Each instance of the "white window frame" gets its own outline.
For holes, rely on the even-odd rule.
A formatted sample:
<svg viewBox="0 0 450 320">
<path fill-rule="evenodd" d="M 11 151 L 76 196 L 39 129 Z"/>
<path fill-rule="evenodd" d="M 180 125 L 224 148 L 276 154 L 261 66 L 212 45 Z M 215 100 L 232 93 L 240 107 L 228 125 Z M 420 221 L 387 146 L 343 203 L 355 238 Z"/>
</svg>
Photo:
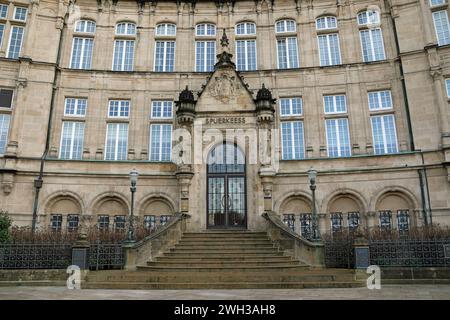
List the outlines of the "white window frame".
<svg viewBox="0 0 450 320">
<path fill-rule="evenodd" d="M 156 25 L 155 30 L 155 35 L 158 36 L 171 36 L 175 37 L 177 33 L 177 28 L 176 24 L 170 23 L 160 23 Z M 168 27 L 169 25 L 174 26 L 174 34 L 169 34 L 168 32 L 169 28 Z M 159 33 L 158 30 L 160 30 L 160 26 L 161 27 L 164 26 L 164 30 L 163 33 Z"/>
<path fill-rule="evenodd" d="M 200 23 L 196 25 L 195 30 L 195 35 L 198 37 L 215 37 L 217 32 L 216 25 L 212 23 L 203 22 L 205 23 Z M 214 28 L 214 33 L 212 34 L 207 34 L 208 26 L 213 26 Z M 205 34 L 199 34 L 199 26 L 205 26 Z"/>
<path fill-rule="evenodd" d="M 279 34 L 286 33 L 292 33 L 297 31 L 297 24 L 295 20 L 291 19 L 284 19 L 276 21 L 275 26 L 275 33 Z M 293 22 L 294 30 L 287 30 L 288 22 Z M 283 23 L 283 30 L 281 31 L 277 31 L 278 28 L 277 28 L 279 24 Z"/>
<path fill-rule="evenodd" d="M 2 19 L 7 20 L 8 19 L 8 15 L 9 11 L 8 5 L 4 4 L 5 3 L 0 3 L 0 8 L 2 7 L 6 8 L 5 16 L 1 16 L 0 14 L 0 19 Z"/>
<path fill-rule="evenodd" d="M 341 65 L 342 63 L 339 34 L 337 33 L 328 33 L 326 34 L 321 34 L 317 37 L 319 53 L 319 58 L 320 66 L 326 66 Z M 334 64 L 333 62 L 333 58 L 330 41 L 330 36 L 334 36 L 332 35 L 336 35 L 338 49 L 339 59 L 338 63 Z M 321 58 L 321 51 L 320 40 L 318 40 L 322 37 L 326 37 L 327 47 L 327 52 L 328 60 L 329 64 L 323 64 Z"/>
<path fill-rule="evenodd" d="M 136 34 L 136 24 L 131 22 L 120 22 L 116 24 L 115 34 L 121 36 L 135 36 Z M 118 30 L 120 25 L 125 25 L 125 32 L 120 34 Z M 131 33 L 130 34 L 130 29 L 134 31 Z"/>
<path fill-rule="evenodd" d="M 87 110 L 88 106 L 88 99 L 86 98 L 68 97 L 65 98 L 64 109 L 64 116 L 71 117 L 85 117 L 86 115 Z M 74 99 L 75 101 L 74 114 L 67 113 L 67 103 L 69 99 Z M 81 100 L 85 100 L 86 102 L 86 107 L 84 111 L 84 114 L 78 114 L 78 112 L 79 104 Z"/>
<path fill-rule="evenodd" d="M 358 25 L 362 26 L 369 25 L 373 23 L 381 23 L 381 19 L 380 14 L 379 12 L 374 10 L 374 11 L 365 10 L 357 14 L 357 21 Z M 373 12 L 376 13 L 377 20 L 372 22 L 371 20 L 370 22 L 370 16 L 369 12 Z M 360 19 L 358 18 L 363 15 L 367 16 L 365 18 L 365 20 L 368 21 L 364 23 L 360 23 Z"/>
<path fill-rule="evenodd" d="M 438 3 L 434 4 L 433 5 L 433 0 L 429 0 L 430 7 L 435 7 L 446 4 L 448 2 L 445 0 L 440 0 Z"/>
<path fill-rule="evenodd" d="M 20 57 L 23 46 L 24 39 L 25 33 L 25 28 L 24 26 L 12 25 L 10 29 L 10 34 L 8 42 L 7 52 L 6 53 L 6 57 L 10 59 L 17 59 Z M 18 53 L 18 57 L 16 58 L 9 58 L 10 53 L 12 36 L 14 28 L 18 28 L 23 30 L 20 44 L 20 48 Z"/>
<path fill-rule="evenodd" d="M 109 161 L 126 161 L 128 158 L 128 154 L 129 132 L 129 125 L 128 123 L 118 122 L 108 122 L 107 125 L 106 130 L 105 145 L 104 160 Z M 114 159 L 107 159 L 108 151 L 107 153 L 108 141 L 108 132 L 110 125 L 118 126 L 122 125 L 126 125 L 127 127 L 127 136 L 125 150 L 125 159 L 118 159 L 119 151 L 118 153 L 119 145 L 119 140 L 120 132 L 119 127 L 116 131 L 115 135 L 114 154 Z"/>
<path fill-rule="evenodd" d="M 333 16 L 322 16 L 316 19 L 316 29 L 319 30 L 330 30 L 337 29 L 338 25 L 337 22 L 337 18 Z M 318 23 L 320 19 L 324 19 L 325 23 L 325 27 L 319 27 Z M 329 20 L 330 18 L 334 20 L 335 26 L 329 26 Z"/>
<path fill-rule="evenodd" d="M 361 51 L 362 57 L 364 62 L 370 62 L 381 61 L 386 60 L 386 53 L 384 43 L 384 39 L 382 29 L 378 27 L 379 28 L 360 30 L 360 41 Z M 374 47 L 373 32 L 373 31 L 378 30 L 380 31 L 381 42 L 381 45 L 383 53 L 383 59 L 376 59 L 375 46 Z M 364 55 L 363 38 L 362 34 L 366 32 L 368 32 L 370 40 L 370 47 L 371 55 L 373 59 L 371 61 L 370 59 L 366 61 Z"/>
<path fill-rule="evenodd" d="M 120 118 L 121 119 L 125 119 L 129 118 L 131 110 L 131 100 L 123 99 L 110 99 L 108 102 L 108 112 L 107 117 L 110 118 L 116 119 Z M 117 114 L 119 115 L 115 116 L 110 115 L 111 111 L 111 103 L 114 102 L 119 102 Z M 128 106 L 127 115 L 123 115 L 124 111 L 124 110 L 121 109 L 125 107 L 121 104 L 125 102 L 128 102 Z"/>
<path fill-rule="evenodd" d="M 23 7 L 19 6 L 15 6 L 14 9 L 13 16 L 12 20 L 16 21 L 25 22 L 27 21 L 28 9 L 28 8 Z M 20 9 L 25 10 L 25 19 L 21 20 L 23 19 L 18 19 L 16 18 L 17 10 Z"/>
<path fill-rule="evenodd" d="M 450 78 L 446 78 L 448 79 L 445 79 L 446 90 L 447 94 L 447 98 L 449 98 L 450 100 Z"/>
<path fill-rule="evenodd" d="M 300 120 L 294 120 L 292 121 L 282 121 L 280 125 L 283 124 L 289 124 L 291 127 L 291 145 L 289 146 L 291 149 L 292 159 L 285 159 L 283 158 L 284 152 L 284 146 L 282 130 L 280 133 L 281 143 L 281 159 L 284 160 L 302 160 L 306 158 L 305 149 L 305 138 L 304 131 L 305 133 L 304 125 L 304 121 Z M 301 145 L 304 147 L 302 148 L 294 143 L 295 140 L 294 123 L 297 122 L 301 123 L 302 131 L 302 141 Z M 295 158 L 295 156 L 297 149 L 302 149 L 299 154 L 303 154 L 303 157 L 297 158 Z"/>
<path fill-rule="evenodd" d="M 173 119 L 173 112 L 174 110 L 173 105 L 173 101 L 169 100 L 154 100 L 153 102 L 152 100 L 151 109 L 150 118 L 153 119 Z M 171 104 L 171 113 L 170 111 L 171 116 L 165 117 L 163 116 L 164 112 L 163 111 L 164 107 L 165 106 L 161 105 L 161 109 L 160 116 L 153 116 L 153 114 L 155 106 L 154 104 L 159 102 L 161 103 L 170 102 Z"/>
<path fill-rule="evenodd" d="M 171 162 L 172 160 L 172 153 L 171 151 L 168 160 L 163 160 L 162 157 L 163 153 L 162 152 L 163 136 L 162 132 L 163 128 L 163 126 L 170 126 L 170 149 L 172 152 L 173 145 L 172 146 L 173 130 L 173 125 L 168 123 L 154 123 L 150 124 L 150 131 L 149 152 L 149 161 L 162 162 Z M 153 137 L 153 126 L 159 126 L 159 142 L 158 159 L 156 160 L 152 159 L 153 151 L 152 147 Z"/>
<path fill-rule="evenodd" d="M 94 46 L 94 38 L 74 36 L 76 37 L 73 37 L 71 54 L 70 63 L 70 68 L 76 70 L 90 70 L 92 67 L 92 62 Z M 77 39 L 82 39 L 81 53 L 80 58 L 79 64 L 77 67 L 73 67 L 74 46 L 76 38 Z M 85 55 L 86 40 L 92 40 L 93 44 L 92 46 L 91 57 L 89 68 L 83 68 L 83 62 Z"/>
<path fill-rule="evenodd" d="M 280 116 L 281 117 L 303 116 L 303 100 L 301 96 L 297 96 L 299 97 L 292 97 L 280 98 L 279 104 Z M 288 100 L 289 102 L 289 113 L 287 114 L 282 114 L 282 110 L 281 103 L 282 100 Z M 293 99 L 299 99 L 300 101 L 300 106 L 301 112 L 299 113 L 294 113 L 293 110 Z"/>
<path fill-rule="evenodd" d="M 276 39 L 276 43 L 277 47 L 276 46 L 277 52 L 277 69 L 283 70 L 288 69 L 299 68 L 300 64 L 299 57 L 299 51 L 297 38 L 296 36 L 293 36 L 289 37 L 281 37 Z M 280 63 L 278 45 L 278 41 L 281 40 L 285 40 L 286 57 L 287 67 L 285 68 L 280 68 Z M 297 61 L 297 67 L 293 67 L 292 64 L 289 53 L 289 46 L 288 39 L 292 39 L 290 38 L 295 38 L 295 43 L 297 55 L 296 63 Z"/>
<path fill-rule="evenodd" d="M 235 35 L 238 36 L 256 35 L 256 24 L 252 22 L 240 22 L 235 25 Z M 239 26 L 242 25 L 244 26 L 244 33 L 238 33 L 238 26 Z M 249 25 L 253 25 L 255 31 L 252 33 L 248 32 L 249 26 Z"/>
<path fill-rule="evenodd" d="M 381 155 L 385 155 L 398 153 L 399 149 L 398 148 L 398 141 L 396 123 L 394 114 L 387 114 L 385 115 L 374 115 L 370 117 L 371 126 L 372 138 L 372 139 L 374 154 Z M 396 151 L 395 153 L 391 153 L 387 152 L 386 130 L 384 123 L 384 118 L 386 117 L 392 117 L 393 119 L 393 128 L 396 144 Z M 371 118 L 382 118 L 381 122 L 382 132 L 383 143 L 384 149 L 384 153 L 380 154 L 376 153 L 376 148 L 373 123 Z"/>
<path fill-rule="evenodd" d="M 153 71 L 156 72 L 173 72 L 175 71 L 176 53 L 176 41 L 174 40 L 160 40 L 156 39 L 155 43 L 154 56 L 154 60 L 153 58 L 154 64 Z M 164 44 L 164 50 L 162 71 L 156 71 L 156 56 L 157 46 L 157 42 L 163 42 Z M 167 45 L 169 42 L 173 42 L 174 44 L 174 51 L 173 66 L 173 70 L 171 71 L 167 71 Z"/>
<path fill-rule="evenodd" d="M 134 71 L 135 51 L 135 47 L 136 43 L 134 39 L 115 39 L 114 42 L 114 48 L 113 55 L 111 71 L 117 71 L 130 72 Z M 133 44 L 133 52 L 131 68 L 130 70 L 125 70 L 125 60 L 127 53 L 127 49 L 126 51 L 127 46 L 127 42 L 132 42 Z M 115 64 L 116 46 L 118 41 L 123 41 L 124 45 L 122 55 L 119 60 L 120 62 L 120 69 L 118 70 L 114 70 Z"/>
<path fill-rule="evenodd" d="M 62 122 L 61 131 L 60 144 L 59 155 L 59 159 L 67 160 L 81 160 L 83 156 L 84 140 L 85 124 L 84 122 L 76 121 L 64 121 Z M 71 137 L 71 143 L 69 149 L 69 157 L 67 158 L 62 158 L 62 152 L 64 133 L 64 124 L 67 123 L 71 123 L 72 125 L 70 137 Z M 80 158 L 76 158 L 74 159 L 74 146 L 75 136 L 76 124 L 83 124 L 83 133 L 82 138 L 81 153 Z"/>
<path fill-rule="evenodd" d="M 351 146 L 350 131 L 348 118 L 344 117 L 342 118 L 335 118 L 325 119 L 325 123 L 327 148 L 327 157 L 331 157 L 335 158 L 335 156 L 330 156 L 330 146 L 328 134 L 329 133 L 328 124 L 327 126 L 328 121 L 332 121 L 336 122 L 335 129 L 336 127 L 336 144 L 338 156 L 336 157 L 348 157 L 352 155 L 351 148 Z M 337 124 L 339 120 L 346 120 L 347 126 L 347 139 L 349 143 L 349 155 L 343 155 L 342 153 L 341 146 L 341 142 L 339 138 L 341 133 Z"/>
<path fill-rule="evenodd" d="M 2 46 L 3 42 L 6 28 L 6 24 L 2 23 L 0 23 L 1 26 L 3 26 L 3 28 L 0 33 L 0 49 Z"/>
<path fill-rule="evenodd" d="M 12 119 L 11 113 L 0 113 L 1 116 L 5 116 L 8 117 L 8 124 L 6 130 L 5 148 L 4 152 L 6 152 L 6 150 L 8 143 L 10 131 L 11 123 L 11 117 Z M 0 152 L 0 156 L 2 156 L 5 154 Z"/>
<path fill-rule="evenodd" d="M 240 38 L 236 39 L 236 47 L 235 51 L 236 57 L 236 66 L 237 64 L 237 59 L 238 55 L 237 48 L 237 42 L 240 41 L 244 42 L 245 44 L 244 43 L 245 53 L 244 51 L 245 60 L 244 58 L 245 64 L 245 69 L 238 71 L 256 71 L 258 68 L 258 62 L 257 58 L 258 58 L 257 48 L 257 44 L 256 39 L 238 39 Z M 248 49 L 248 47 L 247 46 L 250 41 L 255 43 L 255 69 L 249 69 Z M 298 52 L 297 55 L 298 57 Z"/>
<path fill-rule="evenodd" d="M 372 111 L 391 110 L 393 109 L 393 101 L 392 97 L 391 90 L 380 90 L 378 91 L 372 91 L 368 92 L 368 98 L 369 110 Z M 382 92 L 388 92 L 391 104 L 390 107 L 384 107 L 383 109 L 381 95 Z M 377 108 L 371 108 L 370 101 L 370 95 L 372 94 L 376 94 L 378 103 L 377 106 Z"/>
<path fill-rule="evenodd" d="M 95 34 L 97 25 L 95 21 L 87 19 L 79 19 L 75 24 L 74 29 L 74 33 L 93 34 Z M 85 22 L 83 30 L 77 30 L 78 24 L 84 22 Z M 94 30 L 92 31 L 87 31 L 89 22 L 90 23 L 93 24 L 94 28 Z"/>
<path fill-rule="evenodd" d="M 214 40 L 198 40 L 200 41 L 195 41 L 195 68 L 196 72 L 212 72 L 209 70 L 207 70 L 208 64 L 207 66 L 208 58 L 208 54 L 207 56 L 208 51 L 208 47 L 207 44 L 210 43 L 214 43 L 214 60 L 215 62 L 216 56 L 216 41 Z M 198 65 L 197 64 L 198 59 L 197 56 L 197 44 L 200 43 L 204 43 L 205 45 L 203 51 L 204 49 L 203 55 L 204 53 L 204 57 L 203 60 L 204 66 L 203 70 L 197 70 Z M 213 64 L 212 69 L 214 69 L 214 63 Z"/>
<path fill-rule="evenodd" d="M 433 24 L 435 32 L 436 40 L 438 41 L 438 45 L 441 46 L 447 45 L 450 44 L 450 35 L 448 39 L 444 39 L 448 41 L 445 43 L 441 43 L 440 41 L 438 32 L 436 24 L 435 15 L 438 14 L 444 14 L 446 20 L 447 32 L 448 33 L 450 34 L 450 24 L 448 16 L 448 11 L 446 10 L 441 10 L 439 11 L 432 12 L 432 16 Z"/>
<path fill-rule="evenodd" d="M 323 98 L 324 113 L 327 114 L 346 114 L 347 112 L 347 102 L 346 95 L 344 94 L 335 94 L 331 95 L 324 95 Z M 337 108 L 337 97 L 344 97 L 344 101 L 345 109 L 344 111 L 338 111 Z M 333 111 L 327 111 L 326 108 L 326 97 L 332 97 L 333 99 Z"/>
</svg>

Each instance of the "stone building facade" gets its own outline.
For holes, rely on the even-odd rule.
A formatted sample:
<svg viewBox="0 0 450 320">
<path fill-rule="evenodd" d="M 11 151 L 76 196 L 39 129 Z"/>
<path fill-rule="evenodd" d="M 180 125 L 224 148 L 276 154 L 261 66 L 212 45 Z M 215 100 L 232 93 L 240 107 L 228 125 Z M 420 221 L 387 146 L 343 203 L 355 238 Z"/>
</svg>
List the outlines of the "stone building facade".
<svg viewBox="0 0 450 320">
<path fill-rule="evenodd" d="M 181 211 L 190 213 L 188 229 L 203 230 L 216 227 L 264 230 L 263 210 L 274 210 L 298 233 L 307 228 L 313 207 L 307 172 L 312 166 L 317 172 L 316 206 L 321 231 L 355 226 L 406 228 L 427 223 L 450 225 L 450 32 L 447 1 L 443 0 L 336 1 L 326 0 L 158 1 L 126 0 L 0 0 L 0 209 L 8 211 L 17 226 L 35 223 L 38 227 L 75 228 L 83 218 L 102 227 L 121 228 L 131 209 L 129 173 L 134 167 L 139 173 L 134 211 L 140 222 L 150 226 L 165 222 L 170 215 Z M 220 150 L 246 160 L 244 164 L 208 165 L 207 160 L 220 154 Z M 262 145 L 268 146 L 271 157 L 265 162 L 251 156 L 256 145 L 259 153 Z M 226 148 L 215 137 L 229 129 L 242 139 L 233 139 L 226 135 Z"/>
</svg>

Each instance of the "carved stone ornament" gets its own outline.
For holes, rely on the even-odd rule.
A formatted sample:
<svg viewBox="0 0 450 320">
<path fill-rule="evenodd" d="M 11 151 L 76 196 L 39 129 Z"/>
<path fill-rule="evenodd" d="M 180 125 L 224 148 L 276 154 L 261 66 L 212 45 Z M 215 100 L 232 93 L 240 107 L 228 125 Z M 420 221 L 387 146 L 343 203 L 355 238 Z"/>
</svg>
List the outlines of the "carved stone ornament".
<svg viewBox="0 0 450 320">
<path fill-rule="evenodd" d="M 240 88 L 240 84 L 236 80 L 235 76 L 227 73 L 224 73 L 214 78 L 215 81 L 216 82 L 209 87 L 209 92 L 211 96 L 224 103 L 228 103 L 231 99 L 231 98 L 235 97 L 236 91 Z"/>
</svg>

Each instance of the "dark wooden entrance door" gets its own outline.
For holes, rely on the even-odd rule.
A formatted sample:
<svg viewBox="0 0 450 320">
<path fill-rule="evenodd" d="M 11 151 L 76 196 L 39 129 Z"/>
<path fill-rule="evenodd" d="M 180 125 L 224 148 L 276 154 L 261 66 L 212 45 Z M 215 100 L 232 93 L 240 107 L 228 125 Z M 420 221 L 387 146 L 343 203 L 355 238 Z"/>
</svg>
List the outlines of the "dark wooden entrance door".
<svg viewBox="0 0 450 320">
<path fill-rule="evenodd" d="M 222 144 L 215 147 L 211 152 L 208 158 L 207 173 L 207 224 L 208 228 L 246 228 L 247 224 L 246 187 L 245 164 L 245 157 L 241 150 L 235 145 L 231 144 Z"/>
</svg>

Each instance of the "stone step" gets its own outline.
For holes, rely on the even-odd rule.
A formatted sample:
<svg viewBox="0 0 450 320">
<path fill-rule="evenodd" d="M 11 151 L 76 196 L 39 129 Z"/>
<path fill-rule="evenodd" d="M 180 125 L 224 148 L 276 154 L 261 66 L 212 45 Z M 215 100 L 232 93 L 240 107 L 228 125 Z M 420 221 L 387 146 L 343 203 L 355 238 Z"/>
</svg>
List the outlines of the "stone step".
<svg viewBox="0 0 450 320">
<path fill-rule="evenodd" d="M 170 252 L 164 253 L 163 257 L 175 257 L 183 259 L 186 258 L 190 258 L 194 257 L 199 258 L 209 258 L 213 259 L 218 258 L 234 258 L 238 259 L 247 257 L 251 258 L 255 258 L 286 257 L 283 252 L 279 251 L 273 251 L 267 252 L 263 251 L 251 252 L 246 252 L 242 253 L 238 252 L 225 252 L 221 251 L 220 253 L 216 252 L 204 252 L 198 253 L 198 252 L 193 255 L 188 252 L 182 251 L 180 252 Z"/>
<path fill-rule="evenodd" d="M 347 288 L 364 287 L 366 282 L 348 281 L 341 282 L 333 281 L 303 282 L 238 282 L 234 283 L 220 282 L 173 282 L 169 283 L 153 282 L 126 282 L 116 283 L 107 281 L 109 282 L 92 282 L 82 283 L 81 288 L 86 289 L 139 289 L 143 290 L 147 289 L 163 289 L 167 290 L 174 289 L 295 289 L 318 288 Z"/>
<path fill-rule="evenodd" d="M 226 271 L 242 272 L 246 272 L 265 271 L 270 273 L 273 270 L 281 271 L 286 270 L 303 270 L 309 266 L 296 264 L 285 263 L 283 264 L 267 264 L 258 266 L 256 265 L 241 265 L 207 266 L 200 265 L 194 266 L 185 266 L 181 265 L 169 266 L 161 266 L 161 264 L 152 265 L 152 266 L 145 265 L 137 266 L 137 270 L 156 271 L 170 271 L 174 272 L 185 271 L 193 271 L 200 272 L 217 271 L 221 272 Z"/>
<path fill-rule="evenodd" d="M 206 232 L 204 233 L 184 233 L 181 239 L 267 239 L 268 237 L 266 233 L 246 232 Z"/>
<path fill-rule="evenodd" d="M 259 257 L 261 256 L 249 256 L 245 255 L 241 257 L 229 256 L 210 256 L 202 257 L 194 256 L 196 257 L 188 256 L 178 256 L 162 256 L 155 259 L 156 262 L 171 262 L 186 263 L 195 262 L 199 263 L 203 262 L 208 263 L 221 262 L 219 261 L 228 262 L 243 262 L 250 261 L 257 262 L 280 261 L 297 261 L 288 256 L 276 256 L 278 255 Z"/>
<path fill-rule="evenodd" d="M 266 265 L 272 266 L 279 265 L 280 267 L 287 266 L 298 266 L 302 265 L 298 261 L 274 260 L 268 261 L 262 260 L 257 261 L 217 261 L 213 262 L 197 261 L 186 262 L 170 261 L 166 261 L 162 262 L 158 261 L 147 262 L 147 266 L 168 267 L 197 267 L 201 268 L 212 267 L 233 267 L 237 268 L 246 267 L 253 267 L 268 266 Z"/>
<path fill-rule="evenodd" d="M 244 239 L 246 240 L 238 239 L 228 239 L 224 240 L 210 239 L 201 240 L 189 239 L 181 239 L 178 244 L 193 245 L 238 245 L 245 244 L 245 245 L 274 244 L 268 239 Z"/>
<path fill-rule="evenodd" d="M 219 250 L 216 248 L 201 248 L 203 249 L 187 247 L 187 248 L 182 247 L 170 248 L 169 252 L 189 254 L 210 253 L 218 253 L 222 254 L 227 253 L 233 254 L 242 253 L 271 253 L 278 252 L 278 249 L 274 248 L 240 248 L 242 247 L 234 248 L 223 248 Z"/>
<path fill-rule="evenodd" d="M 264 244 L 249 244 L 245 243 L 239 244 L 231 244 L 229 245 L 225 243 L 221 244 L 201 244 L 195 245 L 183 243 L 176 244 L 174 247 L 176 249 L 183 249 L 183 250 L 187 249 L 204 250 L 215 250 L 219 252 L 224 249 L 228 250 L 259 249 L 276 249 L 272 243 Z"/>
</svg>

